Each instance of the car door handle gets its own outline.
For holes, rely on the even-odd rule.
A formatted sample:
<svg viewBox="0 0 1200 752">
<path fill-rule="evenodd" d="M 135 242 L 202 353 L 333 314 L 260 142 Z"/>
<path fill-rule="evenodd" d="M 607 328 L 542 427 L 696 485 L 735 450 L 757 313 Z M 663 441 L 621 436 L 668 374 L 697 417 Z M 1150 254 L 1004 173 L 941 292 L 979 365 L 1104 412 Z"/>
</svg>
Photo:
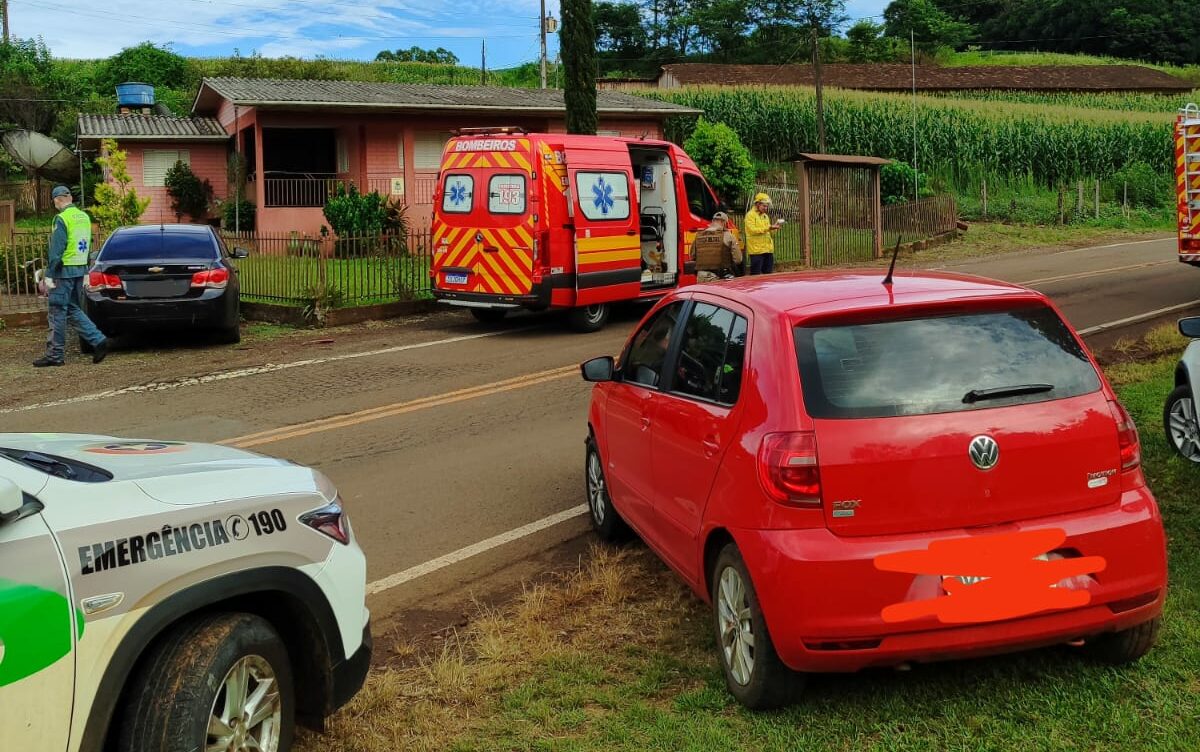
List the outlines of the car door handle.
<svg viewBox="0 0 1200 752">
<path fill-rule="evenodd" d="M 647 430 L 650 426 L 651 422 L 650 418 L 643 416 L 641 419 L 641 426 L 642 430 Z"/>
<path fill-rule="evenodd" d="M 625 235 L 629 236 L 633 236 L 637 234 L 637 231 L 630 229 L 632 230 L 626 230 Z"/>
<path fill-rule="evenodd" d="M 716 454 L 720 448 L 720 444 L 716 441 L 714 437 L 710 436 L 701 441 L 705 451 L 705 456 L 710 458 Z"/>
</svg>

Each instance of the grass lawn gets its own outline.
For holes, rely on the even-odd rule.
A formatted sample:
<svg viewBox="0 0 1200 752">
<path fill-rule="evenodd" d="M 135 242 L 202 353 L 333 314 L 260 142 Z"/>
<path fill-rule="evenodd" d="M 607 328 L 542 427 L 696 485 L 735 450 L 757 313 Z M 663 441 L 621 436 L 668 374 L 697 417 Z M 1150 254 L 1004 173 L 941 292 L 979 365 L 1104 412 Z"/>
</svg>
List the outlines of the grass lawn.
<svg viewBox="0 0 1200 752">
<path fill-rule="evenodd" d="M 300 302 L 312 298 L 322 282 L 322 265 L 326 289 L 339 291 L 342 301 L 332 307 L 374 304 L 398 300 L 429 297 L 428 259 L 421 257 L 410 256 L 400 257 L 345 259 L 319 259 L 311 257 L 255 255 L 238 261 L 243 296 L 246 300 L 268 302 Z"/>
<path fill-rule="evenodd" d="M 326 735 L 303 734 L 298 748 L 304 752 L 354 750 L 697 750 L 942 750 L 1200 750 L 1200 503 L 1200 469 L 1173 457 L 1162 433 L 1161 416 L 1181 338 L 1160 331 L 1141 351 L 1150 361 L 1111 368 L 1110 373 L 1140 428 L 1146 474 L 1162 508 L 1169 535 L 1171 588 L 1159 644 L 1142 662 L 1121 668 L 1102 667 L 1062 647 L 987 659 L 918 666 L 909 672 L 880 671 L 811 677 L 802 701 L 784 712 L 754 714 L 741 709 L 726 692 L 714 652 L 709 614 L 641 544 L 597 548 L 591 558 L 557 584 L 533 587 L 504 612 L 485 612 L 439 652 L 372 674 L 364 693 L 333 719 Z"/>
</svg>

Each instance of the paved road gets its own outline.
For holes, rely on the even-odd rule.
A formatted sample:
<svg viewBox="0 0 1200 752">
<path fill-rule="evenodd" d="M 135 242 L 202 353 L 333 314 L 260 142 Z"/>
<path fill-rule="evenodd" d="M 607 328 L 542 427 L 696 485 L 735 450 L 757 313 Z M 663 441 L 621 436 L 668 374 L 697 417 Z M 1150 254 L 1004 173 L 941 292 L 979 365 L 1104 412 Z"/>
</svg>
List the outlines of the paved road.
<svg viewBox="0 0 1200 752">
<path fill-rule="evenodd" d="M 429 345 L 415 349 L 396 348 L 359 358 L 321 361 L 286 369 L 272 367 L 239 377 L 0 415 L 2 431 L 63 430 L 230 443 L 314 466 L 331 476 L 340 487 L 369 560 L 369 579 L 376 583 L 371 605 L 377 613 L 391 611 L 423 594 L 443 591 L 580 534 L 586 519 L 572 512 L 583 504 L 582 457 L 588 387 L 579 379 L 576 364 L 593 355 L 617 352 L 641 311 L 635 308 L 618 317 L 604 332 L 588 336 L 569 334 L 548 317 L 518 316 L 495 336 L 462 339 L 481 331 L 466 314 L 446 317 L 444 326 L 422 329 L 416 339 Z M 1200 271 L 1176 263 L 1170 240 L 948 264 L 944 268 L 1027 283 L 1056 297 L 1075 326 L 1084 329 L 1191 301 L 1200 309 Z"/>
</svg>

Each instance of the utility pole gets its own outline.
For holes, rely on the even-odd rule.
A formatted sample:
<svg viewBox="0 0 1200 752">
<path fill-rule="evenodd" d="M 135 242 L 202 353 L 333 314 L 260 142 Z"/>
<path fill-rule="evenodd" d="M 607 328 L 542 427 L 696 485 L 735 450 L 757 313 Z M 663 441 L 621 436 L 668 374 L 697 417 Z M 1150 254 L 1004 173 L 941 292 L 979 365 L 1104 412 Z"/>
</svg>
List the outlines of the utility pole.
<svg viewBox="0 0 1200 752">
<path fill-rule="evenodd" d="M 487 81 L 486 54 L 486 39 L 481 39 L 481 85 L 486 85 Z"/>
<path fill-rule="evenodd" d="M 814 75 L 815 79 L 816 107 L 816 115 L 818 134 L 818 151 L 823 154 L 827 153 L 825 124 L 823 106 L 823 85 L 818 32 L 818 28 L 815 24 L 811 29 L 812 36 Z"/>
<path fill-rule="evenodd" d="M 540 83 L 541 89 L 547 89 L 547 22 L 545 5 L 545 0 L 541 0 L 540 9 Z"/>
<path fill-rule="evenodd" d="M 7 46 L 10 42 L 9 17 L 9 7 L 8 0 L 0 0 L 0 13 L 3 17 L 3 43 Z"/>
</svg>

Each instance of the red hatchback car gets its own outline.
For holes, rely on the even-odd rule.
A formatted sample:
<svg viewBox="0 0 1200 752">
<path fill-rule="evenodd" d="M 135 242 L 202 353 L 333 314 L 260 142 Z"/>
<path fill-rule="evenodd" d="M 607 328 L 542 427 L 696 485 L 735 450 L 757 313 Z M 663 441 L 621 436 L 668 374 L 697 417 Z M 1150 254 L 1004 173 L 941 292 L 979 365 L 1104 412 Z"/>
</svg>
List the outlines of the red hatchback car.
<svg viewBox="0 0 1200 752">
<path fill-rule="evenodd" d="M 899 275 L 887 286 L 877 273 L 834 272 L 757 277 L 675 290 L 649 312 L 617 360 L 607 356 L 582 364 L 584 378 L 594 383 L 586 451 L 586 480 L 593 525 L 602 538 L 616 538 L 630 527 L 712 607 L 727 687 L 748 708 L 772 708 L 791 701 L 802 684 L 796 672 L 842 671 L 982 655 L 1068 642 L 1117 664 L 1138 659 L 1154 644 L 1166 592 L 1166 549 L 1159 509 L 1142 475 L 1137 429 L 1078 336 L 1043 294 L 1001 282 L 944 274 Z"/>
</svg>

